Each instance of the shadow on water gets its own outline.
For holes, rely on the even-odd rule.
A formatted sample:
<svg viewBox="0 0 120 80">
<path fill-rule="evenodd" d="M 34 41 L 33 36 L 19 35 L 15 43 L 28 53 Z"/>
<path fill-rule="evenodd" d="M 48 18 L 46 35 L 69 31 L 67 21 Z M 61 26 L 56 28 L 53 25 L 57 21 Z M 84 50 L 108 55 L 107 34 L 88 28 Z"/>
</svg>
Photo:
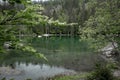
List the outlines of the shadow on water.
<svg viewBox="0 0 120 80">
<path fill-rule="evenodd" d="M 48 61 L 48 62 L 45 61 L 41 59 L 39 59 L 34 56 L 29 55 L 28 53 L 24 53 L 21 51 L 12 51 L 11 50 L 10 55 L 5 56 L 1 58 L 0 59 L 0 79 L 3 77 L 10 78 L 14 78 L 17 80 L 22 80 L 28 78 L 30 78 L 34 80 L 44 80 L 45 78 L 54 76 L 60 74 L 69 74 L 73 73 L 74 74 L 77 72 L 81 72 L 88 71 L 92 70 L 93 66 L 93 65 L 96 61 L 101 60 L 97 55 L 92 52 L 92 49 L 88 48 L 89 42 L 84 41 L 80 41 L 79 38 L 63 37 L 50 37 L 48 38 L 44 37 L 42 38 L 35 38 L 31 39 L 28 41 L 31 45 L 32 46 L 36 48 L 39 52 L 44 54 L 47 57 Z"/>
</svg>

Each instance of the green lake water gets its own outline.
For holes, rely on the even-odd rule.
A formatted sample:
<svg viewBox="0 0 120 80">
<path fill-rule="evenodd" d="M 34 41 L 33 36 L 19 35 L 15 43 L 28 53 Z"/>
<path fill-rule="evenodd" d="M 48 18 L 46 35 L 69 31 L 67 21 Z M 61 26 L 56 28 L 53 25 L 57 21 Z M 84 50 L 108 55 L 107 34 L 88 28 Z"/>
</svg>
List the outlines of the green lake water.
<svg viewBox="0 0 120 80">
<path fill-rule="evenodd" d="M 34 80 L 43 80 L 49 77 L 62 74 L 71 74 L 84 72 L 93 70 L 94 63 L 102 59 L 97 55 L 98 54 L 93 53 L 93 50 L 89 48 L 89 46 L 90 42 L 82 41 L 80 41 L 80 39 L 76 37 L 77 38 L 67 37 L 43 37 L 41 38 L 34 38 L 26 40 L 26 41 L 30 43 L 28 44 L 34 47 L 41 53 L 45 55 L 48 60 L 49 61 L 42 60 L 44 59 L 39 59 L 33 56 L 32 58 L 28 53 L 27 55 L 24 53 L 20 51 L 11 51 L 11 55 L 8 55 L 3 58 L 0 59 L 0 78 L 1 80 L 4 76 L 5 77 L 8 79 L 13 78 L 16 80 L 23 80 L 29 78 L 33 79 Z M 22 56 L 18 56 L 17 54 L 22 54 Z"/>
</svg>

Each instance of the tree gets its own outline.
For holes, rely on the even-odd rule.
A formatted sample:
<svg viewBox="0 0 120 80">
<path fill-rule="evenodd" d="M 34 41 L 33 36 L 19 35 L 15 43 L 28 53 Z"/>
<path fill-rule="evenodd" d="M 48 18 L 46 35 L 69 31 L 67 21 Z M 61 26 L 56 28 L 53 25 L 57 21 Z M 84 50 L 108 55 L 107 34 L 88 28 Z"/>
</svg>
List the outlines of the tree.
<svg viewBox="0 0 120 80">
<path fill-rule="evenodd" d="M 15 49 L 19 49 L 25 51 L 27 51 L 33 53 L 38 53 L 35 49 L 30 46 L 21 46 L 19 45 L 20 43 L 19 39 L 16 36 L 16 34 L 18 34 L 16 30 L 18 29 L 15 29 L 20 27 L 20 25 L 27 27 L 35 25 L 41 22 L 45 22 L 46 18 L 47 18 L 46 16 L 42 16 L 41 14 L 41 10 L 44 9 L 39 5 L 35 5 L 31 3 L 30 4 L 30 0 L 3 0 L 3 3 L 5 2 L 7 6 L 11 6 L 11 8 L 10 9 L 4 8 L 3 8 L 4 6 L 2 3 L 1 6 L 3 6 L 3 7 L 0 8 L 0 43 L 1 41 L 0 46 L 0 51 L 1 53 L 6 51 L 3 46 L 7 42 L 8 42 L 10 43 L 6 45 L 10 45 L 7 47 L 14 47 Z M 45 58 L 43 59 L 47 59 L 41 54 L 34 54 L 36 55 Z"/>
<path fill-rule="evenodd" d="M 97 4 L 96 2 L 97 5 L 95 10 L 95 14 L 90 16 L 90 17 L 84 24 L 84 28 L 82 30 L 83 35 L 87 37 L 87 38 L 91 38 L 95 39 L 96 43 L 98 43 L 98 45 L 100 41 L 102 43 L 99 44 L 104 44 L 103 43 L 103 41 L 111 42 L 115 42 L 119 43 L 120 42 L 116 40 L 117 38 L 118 35 L 119 37 L 120 29 L 119 27 L 120 23 L 119 19 L 120 17 L 120 6 L 118 5 L 120 2 L 119 0 L 109 0 L 98 2 L 100 1 L 96 0 Z M 92 3 L 91 5 L 93 5 Z"/>
<path fill-rule="evenodd" d="M 0 25 L 28 25 L 37 24 L 41 21 L 45 19 L 45 16 L 41 15 L 41 12 L 39 11 L 42 11 L 43 7 L 40 7 L 42 6 L 35 4 L 37 5 L 30 3 L 32 4 L 28 3 L 30 4 L 25 4 L 24 0 L 23 2 L 20 2 L 23 4 L 17 4 L 19 3 L 14 4 L 16 3 L 13 4 L 14 0 L 13 0 L 12 4 L 8 4 L 8 7 L 10 5 L 14 7 L 8 10 L 6 9 L 1 9 L 0 16 L 1 14 L 0 21 Z"/>
</svg>

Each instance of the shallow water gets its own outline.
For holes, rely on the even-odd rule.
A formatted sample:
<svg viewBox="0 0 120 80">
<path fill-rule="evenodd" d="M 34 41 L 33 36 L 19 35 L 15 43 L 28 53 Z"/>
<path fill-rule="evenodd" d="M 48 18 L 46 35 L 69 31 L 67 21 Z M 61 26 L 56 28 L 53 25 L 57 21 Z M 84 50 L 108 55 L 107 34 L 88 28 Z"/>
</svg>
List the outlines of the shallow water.
<svg viewBox="0 0 120 80">
<path fill-rule="evenodd" d="M 38 64 L 40 65 L 35 65 L 31 64 L 27 65 L 23 63 L 22 62 L 19 66 L 18 63 L 14 64 L 16 65 L 15 69 L 14 69 L 10 67 L 1 67 L 2 70 L 0 71 L 4 73 L 2 75 L 1 73 L 1 78 L 4 77 L 6 77 L 8 79 L 15 78 L 13 79 L 20 80 L 27 79 L 27 78 L 35 80 L 43 80 L 47 78 L 52 77 L 57 74 L 72 73 L 76 74 L 75 73 L 75 71 L 74 70 L 66 69 L 62 67 L 50 66 L 46 64 L 41 64 L 43 65 Z"/>
<path fill-rule="evenodd" d="M 48 61 L 48 62 L 44 60 L 38 59 L 34 57 L 28 56 L 30 55 L 25 55 L 25 57 L 18 57 L 18 55 L 14 55 L 13 53 L 17 53 L 24 54 L 21 52 L 17 51 L 13 51 L 12 54 L 4 58 L 5 59 L 0 59 L 0 79 L 4 77 L 9 78 L 14 78 L 17 80 L 23 80 L 29 78 L 33 79 L 34 80 L 43 80 L 49 77 L 56 76 L 54 75 L 69 74 L 74 74 L 77 72 L 83 72 L 92 70 L 94 63 L 102 59 L 99 57 L 94 53 L 93 53 L 92 49 L 89 48 L 89 44 L 91 43 L 84 41 L 80 41 L 79 38 L 61 37 L 50 37 L 48 38 L 36 38 L 28 40 L 26 41 L 32 46 L 36 48 L 39 52 L 44 54 L 47 57 Z"/>
</svg>

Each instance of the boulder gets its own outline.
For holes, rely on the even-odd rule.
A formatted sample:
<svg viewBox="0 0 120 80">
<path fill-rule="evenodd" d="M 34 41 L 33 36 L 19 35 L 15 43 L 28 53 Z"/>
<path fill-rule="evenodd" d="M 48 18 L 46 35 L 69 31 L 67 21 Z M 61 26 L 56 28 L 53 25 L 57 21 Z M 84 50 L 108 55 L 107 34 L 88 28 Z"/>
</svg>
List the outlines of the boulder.
<svg viewBox="0 0 120 80">
<path fill-rule="evenodd" d="M 109 42 L 111 43 L 107 43 L 109 44 L 105 47 L 101 49 L 102 54 L 109 58 L 113 56 L 118 55 L 120 53 L 116 50 L 115 50 L 118 46 L 118 44 L 114 42 L 115 43 Z"/>
<path fill-rule="evenodd" d="M 10 42 L 4 42 L 3 46 L 5 49 L 9 49 L 11 47 L 12 43 Z"/>
</svg>

